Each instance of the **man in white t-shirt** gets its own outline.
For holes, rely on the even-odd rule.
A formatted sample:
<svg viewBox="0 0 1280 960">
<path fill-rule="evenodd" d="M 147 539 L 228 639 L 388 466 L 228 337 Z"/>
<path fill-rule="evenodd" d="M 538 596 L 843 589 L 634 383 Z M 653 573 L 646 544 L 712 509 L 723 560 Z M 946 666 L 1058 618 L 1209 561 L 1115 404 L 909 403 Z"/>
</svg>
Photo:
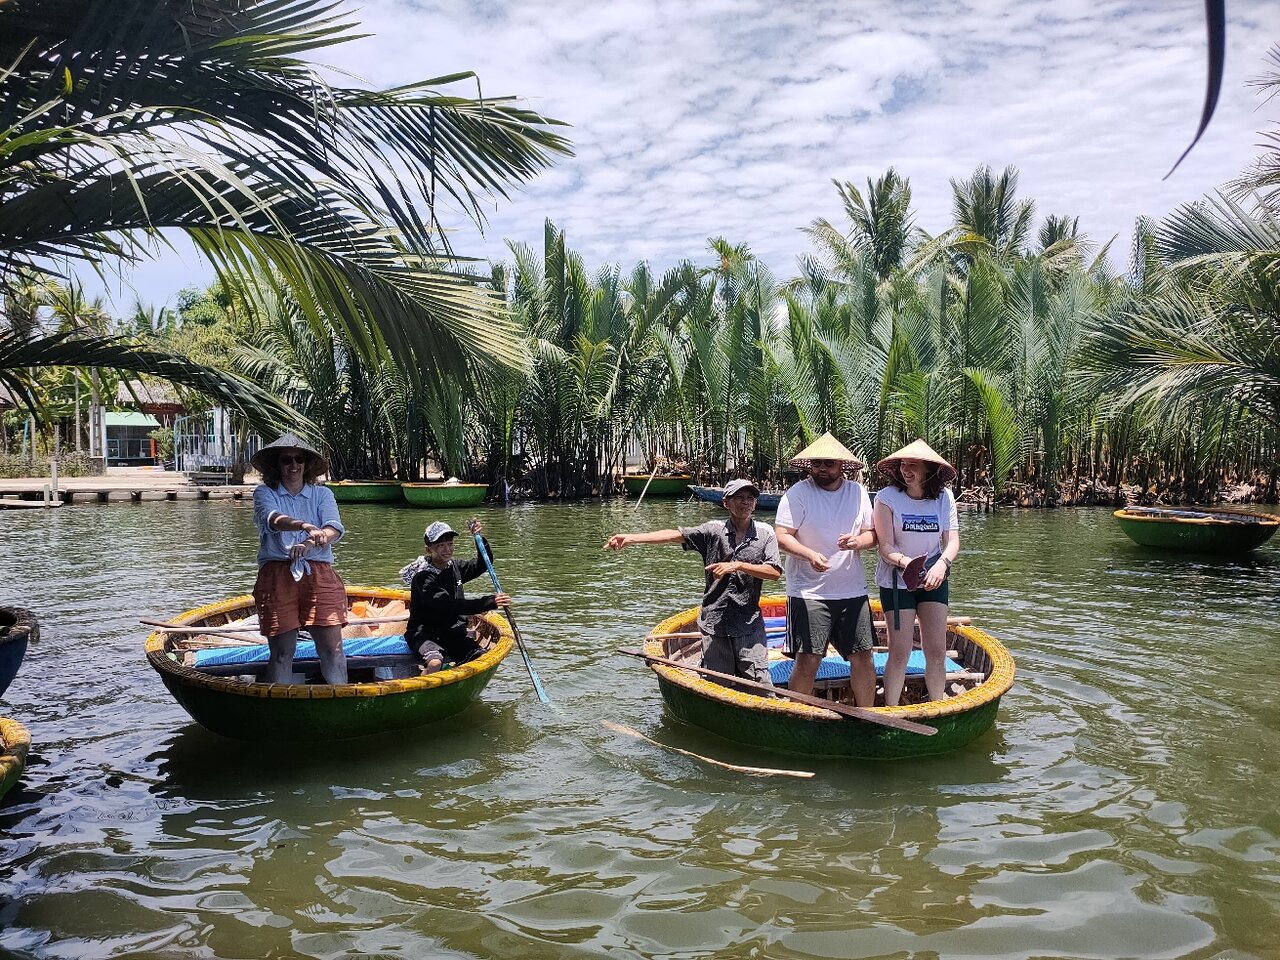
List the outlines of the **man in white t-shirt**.
<svg viewBox="0 0 1280 960">
<path fill-rule="evenodd" d="M 850 663 L 852 695 L 856 706 L 874 706 L 876 679 L 872 654 L 874 638 L 869 606 L 867 580 L 859 551 L 876 546 L 871 500 L 862 484 L 845 478 L 843 471 L 860 469 L 863 464 L 829 432 L 794 457 L 791 464 L 808 468 L 810 477 L 790 487 L 778 506 L 775 529 L 780 548 L 786 553 L 787 628 L 786 653 L 796 661 L 787 687 L 797 692 L 811 695 L 816 674 L 829 643 Z"/>
</svg>

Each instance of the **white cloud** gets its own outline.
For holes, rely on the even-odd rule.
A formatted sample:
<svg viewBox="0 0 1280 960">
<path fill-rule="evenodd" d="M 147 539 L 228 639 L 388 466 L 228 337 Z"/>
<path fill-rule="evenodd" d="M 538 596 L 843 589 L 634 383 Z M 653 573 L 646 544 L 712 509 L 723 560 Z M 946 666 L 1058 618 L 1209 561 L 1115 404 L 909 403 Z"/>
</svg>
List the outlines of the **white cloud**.
<svg viewBox="0 0 1280 960">
<path fill-rule="evenodd" d="M 1244 81 L 1262 72 L 1265 52 L 1280 39 L 1280 5 L 1264 0 L 1229 4 L 1227 77 L 1214 121 L 1200 144 L 1171 179 L 1160 180 L 1195 132 L 1204 89 L 1207 42 L 1199 3 L 1037 0 L 872 0 L 856 5 L 830 0 L 781 4 L 760 0 L 581 2 L 530 0 L 517 4 L 367 0 L 354 15 L 372 37 L 328 52 L 332 63 L 380 87 L 467 69 L 479 73 L 485 94 L 519 94 L 533 108 L 570 123 L 576 154 L 493 208 L 484 237 L 460 221 L 454 246 L 468 254 L 507 258 L 506 239 L 541 247 L 543 218 L 555 220 L 592 269 L 614 260 L 626 271 L 643 257 L 659 272 L 685 257 L 705 262 L 709 236 L 747 244 L 783 279 L 809 244 L 799 229 L 819 216 L 838 221 L 841 210 L 831 179 L 863 182 L 893 166 L 911 181 L 919 224 L 934 233 L 946 227 L 952 214 L 950 180 L 968 178 L 979 164 L 1019 169 L 1021 196 L 1035 200 L 1037 215 L 1070 214 L 1099 243 L 1119 234 L 1118 252 L 1126 250 L 1135 217 L 1164 215 L 1236 176 L 1256 153 L 1257 133 L 1273 115 Z M 163 302 L 187 279 L 204 279 L 199 270 L 169 257 L 132 275 L 144 298 Z"/>
</svg>

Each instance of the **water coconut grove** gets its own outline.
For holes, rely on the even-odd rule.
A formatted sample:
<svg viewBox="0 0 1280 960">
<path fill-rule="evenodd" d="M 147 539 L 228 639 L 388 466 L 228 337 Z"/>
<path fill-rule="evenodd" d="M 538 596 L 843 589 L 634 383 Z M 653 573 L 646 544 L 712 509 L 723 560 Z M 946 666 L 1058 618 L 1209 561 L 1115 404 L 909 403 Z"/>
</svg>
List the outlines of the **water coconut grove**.
<svg viewBox="0 0 1280 960">
<path fill-rule="evenodd" d="M 480 216 L 475 192 L 506 179 L 517 183 L 569 148 L 555 124 L 495 99 L 478 106 L 435 92 L 450 77 L 380 95 L 327 89 L 335 114 L 324 136 L 348 138 L 323 156 L 324 194 L 298 171 L 322 160 L 300 119 L 316 94 L 286 69 L 291 46 L 249 44 L 224 71 L 215 35 L 189 70 L 99 102 L 94 83 L 60 92 L 43 73 L 8 103 L 7 123 L 33 129 L 7 150 L 5 309 L 0 374 L 16 404 L 5 416 L 9 456 L 33 413 L 36 449 L 50 450 L 53 431 L 75 432 L 67 416 L 72 391 L 92 392 L 95 369 L 160 375 L 232 408 L 244 428 L 299 415 L 333 459 L 333 478 L 418 480 L 431 470 L 536 499 L 612 496 L 625 469 L 685 473 L 712 484 L 741 473 L 781 486 L 789 450 L 829 430 L 873 461 L 917 435 L 961 467 L 957 486 L 978 502 L 1033 505 L 1143 501 L 1170 503 L 1277 499 L 1276 303 L 1271 273 L 1278 250 L 1274 146 L 1216 195 L 1192 199 L 1163 221 L 1139 220 L 1131 250 L 1092 240 L 1071 212 L 1047 213 L 1018 193 L 1018 171 L 983 167 L 950 180 L 953 225 L 934 236 L 916 226 L 910 181 L 892 169 L 864 183 L 833 182 L 830 207 L 803 227 L 812 245 L 789 276 L 773 276 L 743 238 L 715 238 L 675 266 L 587 264 L 550 218 L 540 241 L 510 240 L 510 259 L 483 273 L 455 262 L 443 237 L 414 207 L 446 194 Z M 212 287 L 182 290 L 173 309 L 137 304 L 131 316 L 112 317 L 49 267 L 146 256 L 148 238 L 182 228 L 219 270 Z M 263 126 L 278 157 L 234 149 L 229 132 Z M 365 196 L 361 177 L 401 170 L 405 196 Z M 173 139 L 192 126 L 204 145 L 226 156 L 194 162 Z M 162 99 L 192 97 L 191 108 L 154 114 L 133 92 Z M 388 138 L 398 145 L 378 170 L 359 148 Z M 328 19 L 289 42 L 304 48 L 340 28 Z M 136 184 L 123 211 L 117 184 Z M 1265 95 L 1280 83 L 1270 74 L 1256 82 Z M 222 118 L 207 128 L 192 119 L 198 113 Z M 54 199 L 75 196 L 74 217 Z M 50 123 L 71 110 L 81 124 Z"/>
</svg>

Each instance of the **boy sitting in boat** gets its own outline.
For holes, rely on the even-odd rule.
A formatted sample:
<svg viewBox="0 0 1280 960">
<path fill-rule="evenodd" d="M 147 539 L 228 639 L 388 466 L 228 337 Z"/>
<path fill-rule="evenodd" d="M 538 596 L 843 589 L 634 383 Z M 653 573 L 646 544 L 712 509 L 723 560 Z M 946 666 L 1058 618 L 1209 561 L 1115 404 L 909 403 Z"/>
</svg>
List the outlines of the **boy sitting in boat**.
<svg viewBox="0 0 1280 960">
<path fill-rule="evenodd" d="M 504 593 L 491 594 L 471 599 L 465 597 L 463 584 L 486 573 L 487 567 L 481 557 L 459 561 L 454 560 L 454 541 L 457 534 L 446 522 L 434 521 L 424 531 L 424 554 L 403 569 L 400 575 L 410 583 L 409 620 L 405 635 L 406 642 L 423 658 L 427 674 L 441 670 L 446 659 L 460 664 L 480 656 L 483 651 L 467 630 L 467 617 L 510 605 L 512 599 Z M 473 521 L 473 529 L 478 536 L 482 527 L 479 521 Z M 492 551 L 486 538 L 483 542 L 491 557 Z"/>
<path fill-rule="evenodd" d="M 752 519 L 760 490 L 751 480 L 735 479 L 726 484 L 723 502 L 730 518 L 705 522 L 701 526 L 630 534 L 614 534 L 604 545 L 605 549 L 620 550 L 634 543 L 677 543 L 702 555 L 706 576 L 705 591 L 698 619 L 702 645 L 702 666 L 771 686 L 768 668 L 765 623 L 758 604 L 764 580 L 778 580 L 783 572 L 776 537 L 771 525 Z"/>
</svg>

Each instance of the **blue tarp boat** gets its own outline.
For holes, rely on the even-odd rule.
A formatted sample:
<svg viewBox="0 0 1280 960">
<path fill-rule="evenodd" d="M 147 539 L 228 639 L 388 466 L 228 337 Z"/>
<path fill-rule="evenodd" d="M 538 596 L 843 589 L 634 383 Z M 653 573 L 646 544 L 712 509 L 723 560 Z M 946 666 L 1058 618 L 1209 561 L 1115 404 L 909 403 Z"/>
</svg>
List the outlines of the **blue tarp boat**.
<svg viewBox="0 0 1280 960">
<path fill-rule="evenodd" d="M 707 487 L 690 484 L 688 488 L 698 499 L 712 503 L 721 504 L 724 496 L 724 487 Z M 766 492 L 762 491 L 757 502 L 757 508 L 768 510 L 776 510 L 782 496 L 783 492 Z"/>
</svg>

